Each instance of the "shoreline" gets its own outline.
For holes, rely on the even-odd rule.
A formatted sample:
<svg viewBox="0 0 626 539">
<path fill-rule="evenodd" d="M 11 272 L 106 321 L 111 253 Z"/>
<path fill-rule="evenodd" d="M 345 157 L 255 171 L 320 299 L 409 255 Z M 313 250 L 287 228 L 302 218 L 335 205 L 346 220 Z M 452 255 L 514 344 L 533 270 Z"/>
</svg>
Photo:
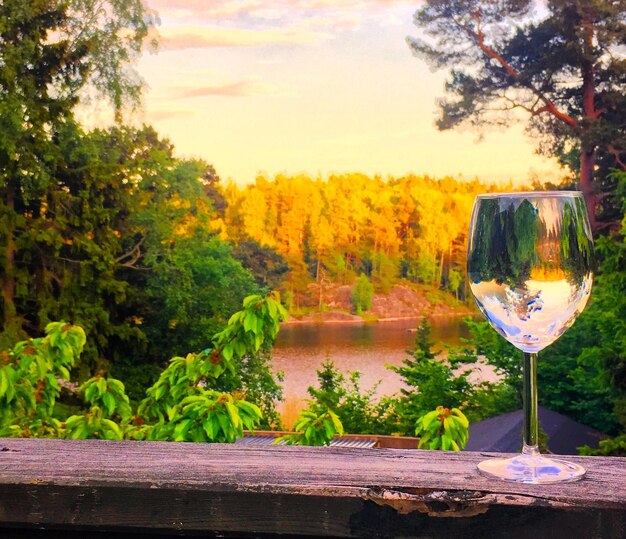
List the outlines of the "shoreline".
<svg viewBox="0 0 626 539">
<path fill-rule="evenodd" d="M 383 323 L 412 320 L 420 320 L 425 317 L 428 319 L 433 318 L 441 319 L 442 318 L 453 318 L 470 316 L 474 316 L 477 314 L 468 310 L 468 311 L 459 312 L 441 313 L 413 315 L 366 319 L 358 315 L 354 315 L 340 311 L 332 311 L 311 313 L 303 316 L 311 317 L 303 320 L 290 316 L 290 320 L 281 322 L 280 325 L 298 325 L 341 324 L 348 324 L 359 325 L 379 322 Z M 338 318 L 331 317 L 340 313 L 342 315 Z M 330 315 L 327 319 L 324 315 Z"/>
</svg>

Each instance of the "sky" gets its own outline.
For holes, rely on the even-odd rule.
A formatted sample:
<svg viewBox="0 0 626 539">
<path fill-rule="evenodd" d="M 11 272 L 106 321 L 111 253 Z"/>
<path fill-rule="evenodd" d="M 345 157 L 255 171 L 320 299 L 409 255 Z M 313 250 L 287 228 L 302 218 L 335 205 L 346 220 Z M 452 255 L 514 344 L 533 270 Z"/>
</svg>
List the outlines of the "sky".
<svg viewBox="0 0 626 539">
<path fill-rule="evenodd" d="M 441 132 L 436 129 L 437 99 L 444 95 L 445 72 L 432 72 L 426 63 L 412 55 L 405 38 L 418 33 L 411 19 L 420 2 L 397 0 L 146 0 L 146 4 L 160 16 L 158 54 L 144 53 L 136 67 L 148 86 L 139 120 L 154 125 L 160 134 L 172 140 L 178 157 L 200 157 L 213 164 L 221 178 L 245 185 L 261 173 L 271 177 L 278 173 L 320 175 L 349 172 L 400 176 L 411 173 L 440 177 L 448 175 L 492 181 L 524 182 L 530 178 L 555 181 L 560 173 L 555 162 L 535 155 L 532 141 L 524 134 L 522 125 L 484 133 L 482 140 L 470 129 Z"/>
</svg>

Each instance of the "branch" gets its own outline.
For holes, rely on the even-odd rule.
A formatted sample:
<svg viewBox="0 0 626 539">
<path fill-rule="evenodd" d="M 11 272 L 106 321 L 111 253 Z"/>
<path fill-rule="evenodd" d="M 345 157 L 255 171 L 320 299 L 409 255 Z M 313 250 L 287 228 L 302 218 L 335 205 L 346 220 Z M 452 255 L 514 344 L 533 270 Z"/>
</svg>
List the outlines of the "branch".
<svg viewBox="0 0 626 539">
<path fill-rule="evenodd" d="M 480 28 L 479 21 L 477 21 L 477 30 L 474 30 L 467 25 L 453 18 L 454 23 L 465 32 L 474 41 L 487 57 L 496 61 L 506 72 L 511 78 L 515 79 L 534 94 L 545 105 L 536 113 L 548 112 L 558 119 L 570 126 L 575 128 L 579 126 L 579 122 L 574 118 L 568 114 L 558 109 L 554 102 L 549 99 L 546 95 L 527 81 L 522 81 L 522 74 L 517 70 L 499 53 L 485 43 L 483 31 Z M 475 18 L 481 16 L 478 14 L 474 14 Z"/>
<path fill-rule="evenodd" d="M 47 275 L 53 280 L 61 287 L 62 286 L 62 282 L 61 278 L 60 278 L 48 268 L 44 266 L 44 271 L 46 275 Z"/>
<path fill-rule="evenodd" d="M 500 96 L 500 97 L 511 104 L 511 107 L 506 108 L 505 110 L 512 110 L 516 108 L 520 108 L 526 111 L 532 115 L 536 114 L 534 107 L 535 107 L 537 102 L 531 107 L 519 103 L 505 95 Z"/>
<path fill-rule="evenodd" d="M 626 170 L 626 164 L 621 158 L 621 154 L 622 152 L 612 144 L 608 144 L 607 147 L 607 151 L 614 156 L 615 159 L 617 164 L 623 169 L 621 170 Z"/>
<path fill-rule="evenodd" d="M 121 266 L 130 268 L 134 268 L 135 263 L 141 258 L 142 254 L 140 247 L 145 240 L 145 236 L 143 236 L 138 242 L 131 250 L 115 259 L 115 262 L 120 263 Z M 129 259 L 124 262 L 125 259 Z"/>
<path fill-rule="evenodd" d="M 79 30 L 76 36 L 74 36 L 68 47 L 68 51 L 73 51 L 87 29 L 92 27 L 94 23 L 104 6 L 105 0 L 100 0 L 97 4 L 93 6 L 91 13 L 91 17 L 87 19 Z M 68 39 L 70 36 L 68 34 Z"/>
<path fill-rule="evenodd" d="M 596 232 L 607 229 L 615 231 L 618 230 L 621 226 L 621 222 L 619 221 L 612 221 L 608 222 L 596 223 L 595 228 Z"/>
</svg>

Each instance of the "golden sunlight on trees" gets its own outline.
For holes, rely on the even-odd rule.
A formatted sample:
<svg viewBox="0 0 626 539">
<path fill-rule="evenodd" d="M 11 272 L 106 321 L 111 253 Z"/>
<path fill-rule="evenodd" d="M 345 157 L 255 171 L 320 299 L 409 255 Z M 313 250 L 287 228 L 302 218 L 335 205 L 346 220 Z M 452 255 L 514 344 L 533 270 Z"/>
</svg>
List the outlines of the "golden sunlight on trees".
<svg viewBox="0 0 626 539">
<path fill-rule="evenodd" d="M 227 234 L 236 243 L 249 238 L 276 250 L 290 266 L 291 271 L 286 277 L 284 287 L 290 302 L 299 305 L 299 295 L 312 283 L 316 283 L 321 297 L 321 289 L 329 282 L 353 284 L 359 274 L 365 274 L 378 290 L 386 291 L 400 279 L 446 288 L 458 294 L 464 272 L 465 238 L 474 196 L 491 188 L 479 182 L 458 182 L 451 178 L 436 180 L 427 177 L 371 178 L 361 174 L 331 175 L 326 182 L 303 175 L 292 177 L 279 175 L 272 181 L 264 177 L 258 177 L 256 183 L 240 189 L 232 183 L 223 190 L 228 203 L 225 219 Z"/>
</svg>

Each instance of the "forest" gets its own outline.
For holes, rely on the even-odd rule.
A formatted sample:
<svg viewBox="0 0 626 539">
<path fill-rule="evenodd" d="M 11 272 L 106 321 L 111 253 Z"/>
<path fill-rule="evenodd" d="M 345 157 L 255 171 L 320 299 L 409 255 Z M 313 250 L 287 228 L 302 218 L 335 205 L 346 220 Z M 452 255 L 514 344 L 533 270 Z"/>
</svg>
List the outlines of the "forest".
<svg viewBox="0 0 626 539">
<path fill-rule="evenodd" d="M 385 178 L 358 174 L 260 177 L 251 185 L 224 184 L 213 166 L 202 159 L 177 158 L 173 144 L 149 126 L 133 127 L 124 116 L 140 103 L 142 85 L 132 68 L 154 23 L 140 1 L 107 2 L 108 10 L 97 10 L 93 1 L 23 3 L 11 0 L 0 5 L 0 298 L 0 435 L 195 441 L 234 441 L 245 429 L 281 427 L 276 405 L 283 393 L 269 366 L 272 344 L 289 312 L 323 308 L 320 290 L 335 283 L 353 286 L 353 311 L 366 314 L 371 293 L 384 293 L 400 282 L 445 293 L 451 301 L 471 301 L 465 283 L 465 242 L 475 194 L 512 187 L 411 175 Z M 541 29 L 527 28 L 525 56 L 518 52 L 523 36 L 513 36 L 504 51 L 519 67 L 506 63 L 503 76 L 491 61 L 471 80 L 457 72 L 448 90 L 466 99 L 445 101 L 440 128 L 452 128 L 461 121 L 484 122 L 487 100 L 499 100 L 509 87 L 532 116 L 531 128 L 541 139 L 541 150 L 555 155 L 570 172 L 562 185 L 533 187 L 564 189 L 577 185 L 585 193 L 594 228 L 598 261 L 593 299 L 574 327 L 543 355 L 539 373 L 543 404 L 612 436 L 600 451 L 624 455 L 626 442 L 626 244 L 623 99 L 624 61 L 600 61 L 624 32 L 619 13 L 607 10 L 595 14 L 605 30 L 597 39 L 596 87 L 583 84 L 585 99 L 571 90 L 533 87 L 538 73 L 559 71 L 535 59 L 547 32 L 558 32 L 560 18 L 571 16 L 564 6 Z M 404 366 L 395 368 L 410 389 L 381 400 L 359 387 L 358 372 L 347 378 L 329 363 L 320 366 L 318 388 L 313 387 L 291 443 L 324 443 L 337 432 L 422 433 L 430 447 L 457 448 L 466 436 L 467 423 L 520 407 L 521 369 L 517 352 L 485 324 L 468 320 L 473 338 L 442 362 L 434 356 L 427 323 L 422 324 Z M 87 131 L 76 118 L 77 108 L 90 92 L 111 103 L 115 125 Z M 474 363 L 481 355 L 501 373 L 501 383 L 472 386 L 453 366 Z M 438 2 L 430 2 L 416 20 L 441 37 L 441 47 L 451 38 Z M 429 438 L 431 412 L 444 405 L 452 430 Z M 460 51 L 444 53 L 412 43 L 441 67 L 459 60 Z M 566 62 L 559 68 L 567 74 L 578 56 L 560 57 L 557 50 L 540 58 Z M 585 51 L 581 69 L 587 69 L 590 51 Z M 583 0 L 572 3 L 586 13 Z M 504 15 L 491 15 L 497 25 Z"/>
<path fill-rule="evenodd" d="M 313 179 L 303 175 L 292 177 L 280 175 L 270 180 L 260 176 L 254 184 L 239 188 L 232 183 L 224 187 L 225 202 L 223 237 L 237 244 L 236 255 L 255 243 L 280 255 L 264 278 L 264 284 L 281 288 L 291 311 L 306 302 L 307 285 L 313 282 L 319 287 L 326 283 L 353 284 L 359 275 L 365 275 L 378 291 L 386 292 L 401 279 L 447 290 L 457 297 L 465 298 L 465 243 L 474 196 L 479 193 L 512 188 L 505 185 L 486 185 L 476 180 L 469 182 L 449 178 L 435 179 L 419 176 L 372 178 L 359 174 L 345 174 Z M 289 269 L 284 276 L 276 273 L 286 264 Z"/>
</svg>

